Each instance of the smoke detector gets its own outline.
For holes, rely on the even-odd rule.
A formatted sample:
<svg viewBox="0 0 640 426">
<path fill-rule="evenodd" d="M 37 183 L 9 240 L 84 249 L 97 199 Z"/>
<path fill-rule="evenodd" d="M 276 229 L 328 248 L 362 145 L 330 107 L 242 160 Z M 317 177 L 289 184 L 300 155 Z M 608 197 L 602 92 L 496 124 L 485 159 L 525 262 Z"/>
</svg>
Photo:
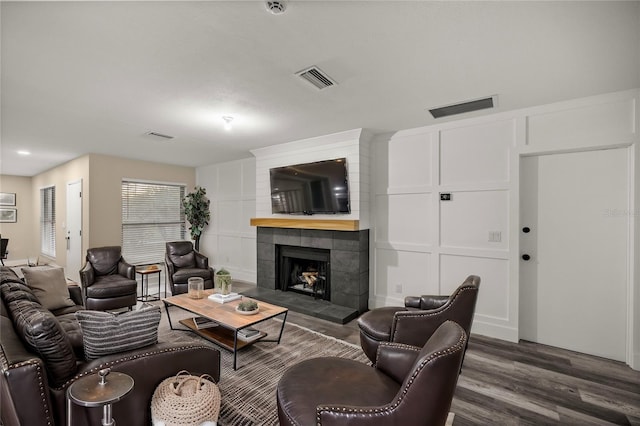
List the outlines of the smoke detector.
<svg viewBox="0 0 640 426">
<path fill-rule="evenodd" d="M 266 7 L 268 11 L 275 15 L 283 14 L 285 12 L 286 8 L 286 2 L 283 0 L 267 0 L 265 3 Z"/>
</svg>

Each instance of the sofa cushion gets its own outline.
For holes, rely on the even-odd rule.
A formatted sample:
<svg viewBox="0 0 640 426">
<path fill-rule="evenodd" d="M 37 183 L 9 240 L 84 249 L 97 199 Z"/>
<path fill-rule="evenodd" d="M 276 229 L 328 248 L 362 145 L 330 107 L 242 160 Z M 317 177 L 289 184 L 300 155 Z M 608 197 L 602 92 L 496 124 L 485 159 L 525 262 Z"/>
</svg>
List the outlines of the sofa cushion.
<svg viewBox="0 0 640 426">
<path fill-rule="evenodd" d="M 105 298 L 114 298 L 122 296 L 126 296 L 137 293 L 137 281 L 122 276 L 117 274 L 102 276 L 90 286 L 85 288 L 86 294 L 88 298 L 104 299 Z"/>
<path fill-rule="evenodd" d="M 92 360 L 108 354 L 123 352 L 157 343 L 158 329 L 161 316 L 160 306 L 148 306 L 136 311 L 129 311 L 119 314 L 100 311 L 87 310 L 75 312 L 82 330 L 86 360 Z"/>
<path fill-rule="evenodd" d="M 0 288 L 0 293 L 3 300 L 7 305 L 11 302 L 17 300 L 25 300 L 40 303 L 39 299 L 34 295 L 31 289 L 24 284 L 20 282 L 4 282 Z"/>
<path fill-rule="evenodd" d="M 9 304 L 8 308 L 12 315 L 16 331 L 30 350 L 39 355 L 45 364 L 48 376 L 53 387 L 60 387 L 64 382 L 73 377 L 76 371 L 76 357 L 72 347 L 65 333 L 56 319 L 52 314 L 38 303 L 26 300 L 15 300 Z"/>
<path fill-rule="evenodd" d="M 76 305 L 70 297 L 65 277 L 63 268 L 37 267 L 31 268 L 22 268 L 25 282 L 36 296 L 44 308 L 49 310 L 53 310 Z"/>
</svg>

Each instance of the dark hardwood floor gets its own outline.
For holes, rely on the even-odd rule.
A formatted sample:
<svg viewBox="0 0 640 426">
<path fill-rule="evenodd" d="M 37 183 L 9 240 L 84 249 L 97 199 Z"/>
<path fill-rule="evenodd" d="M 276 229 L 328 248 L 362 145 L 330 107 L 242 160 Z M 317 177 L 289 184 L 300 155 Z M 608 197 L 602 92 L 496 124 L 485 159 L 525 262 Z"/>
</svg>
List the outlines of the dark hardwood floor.
<svg viewBox="0 0 640 426">
<path fill-rule="evenodd" d="M 623 363 L 529 342 L 514 343 L 472 334 L 451 411 L 455 413 L 453 425 L 629 425 L 640 426 L 640 372 L 631 369 Z M 333 323 L 290 311 L 288 321 L 324 334 L 328 335 L 359 345 L 359 331 L 355 320 L 343 325 Z M 238 283 L 233 291 L 241 291 L 248 284 Z"/>
</svg>

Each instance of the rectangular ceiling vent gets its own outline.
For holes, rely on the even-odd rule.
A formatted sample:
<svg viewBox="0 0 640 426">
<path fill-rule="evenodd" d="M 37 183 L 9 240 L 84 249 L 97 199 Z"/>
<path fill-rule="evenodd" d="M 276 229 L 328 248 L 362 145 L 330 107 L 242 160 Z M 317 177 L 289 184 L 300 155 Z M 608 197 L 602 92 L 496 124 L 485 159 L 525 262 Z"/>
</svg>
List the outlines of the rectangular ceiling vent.
<svg viewBox="0 0 640 426">
<path fill-rule="evenodd" d="M 491 108 L 497 107 L 497 95 L 493 96 L 474 100 L 453 104 L 431 109 L 429 111 L 434 118 L 440 118 L 445 117 Z"/>
<path fill-rule="evenodd" d="M 150 131 L 152 132 L 147 132 L 146 135 L 158 138 L 160 138 L 168 140 L 173 139 L 174 137 L 169 135 L 163 134 L 156 132 Z"/>
<path fill-rule="evenodd" d="M 337 84 L 335 80 L 334 80 L 316 66 L 313 66 L 306 69 L 300 71 L 295 74 L 313 85 L 320 90 L 333 86 Z"/>
</svg>

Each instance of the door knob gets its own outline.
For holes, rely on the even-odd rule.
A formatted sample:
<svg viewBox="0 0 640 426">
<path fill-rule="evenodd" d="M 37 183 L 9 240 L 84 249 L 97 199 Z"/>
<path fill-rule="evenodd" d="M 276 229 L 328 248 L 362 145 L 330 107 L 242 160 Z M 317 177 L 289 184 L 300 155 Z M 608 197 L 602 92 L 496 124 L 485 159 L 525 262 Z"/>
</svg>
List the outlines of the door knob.
<svg viewBox="0 0 640 426">
<path fill-rule="evenodd" d="M 523 254 L 522 257 L 522 259 L 526 261 L 530 260 L 531 256 L 530 258 L 530 255 L 526 254 Z"/>
</svg>

